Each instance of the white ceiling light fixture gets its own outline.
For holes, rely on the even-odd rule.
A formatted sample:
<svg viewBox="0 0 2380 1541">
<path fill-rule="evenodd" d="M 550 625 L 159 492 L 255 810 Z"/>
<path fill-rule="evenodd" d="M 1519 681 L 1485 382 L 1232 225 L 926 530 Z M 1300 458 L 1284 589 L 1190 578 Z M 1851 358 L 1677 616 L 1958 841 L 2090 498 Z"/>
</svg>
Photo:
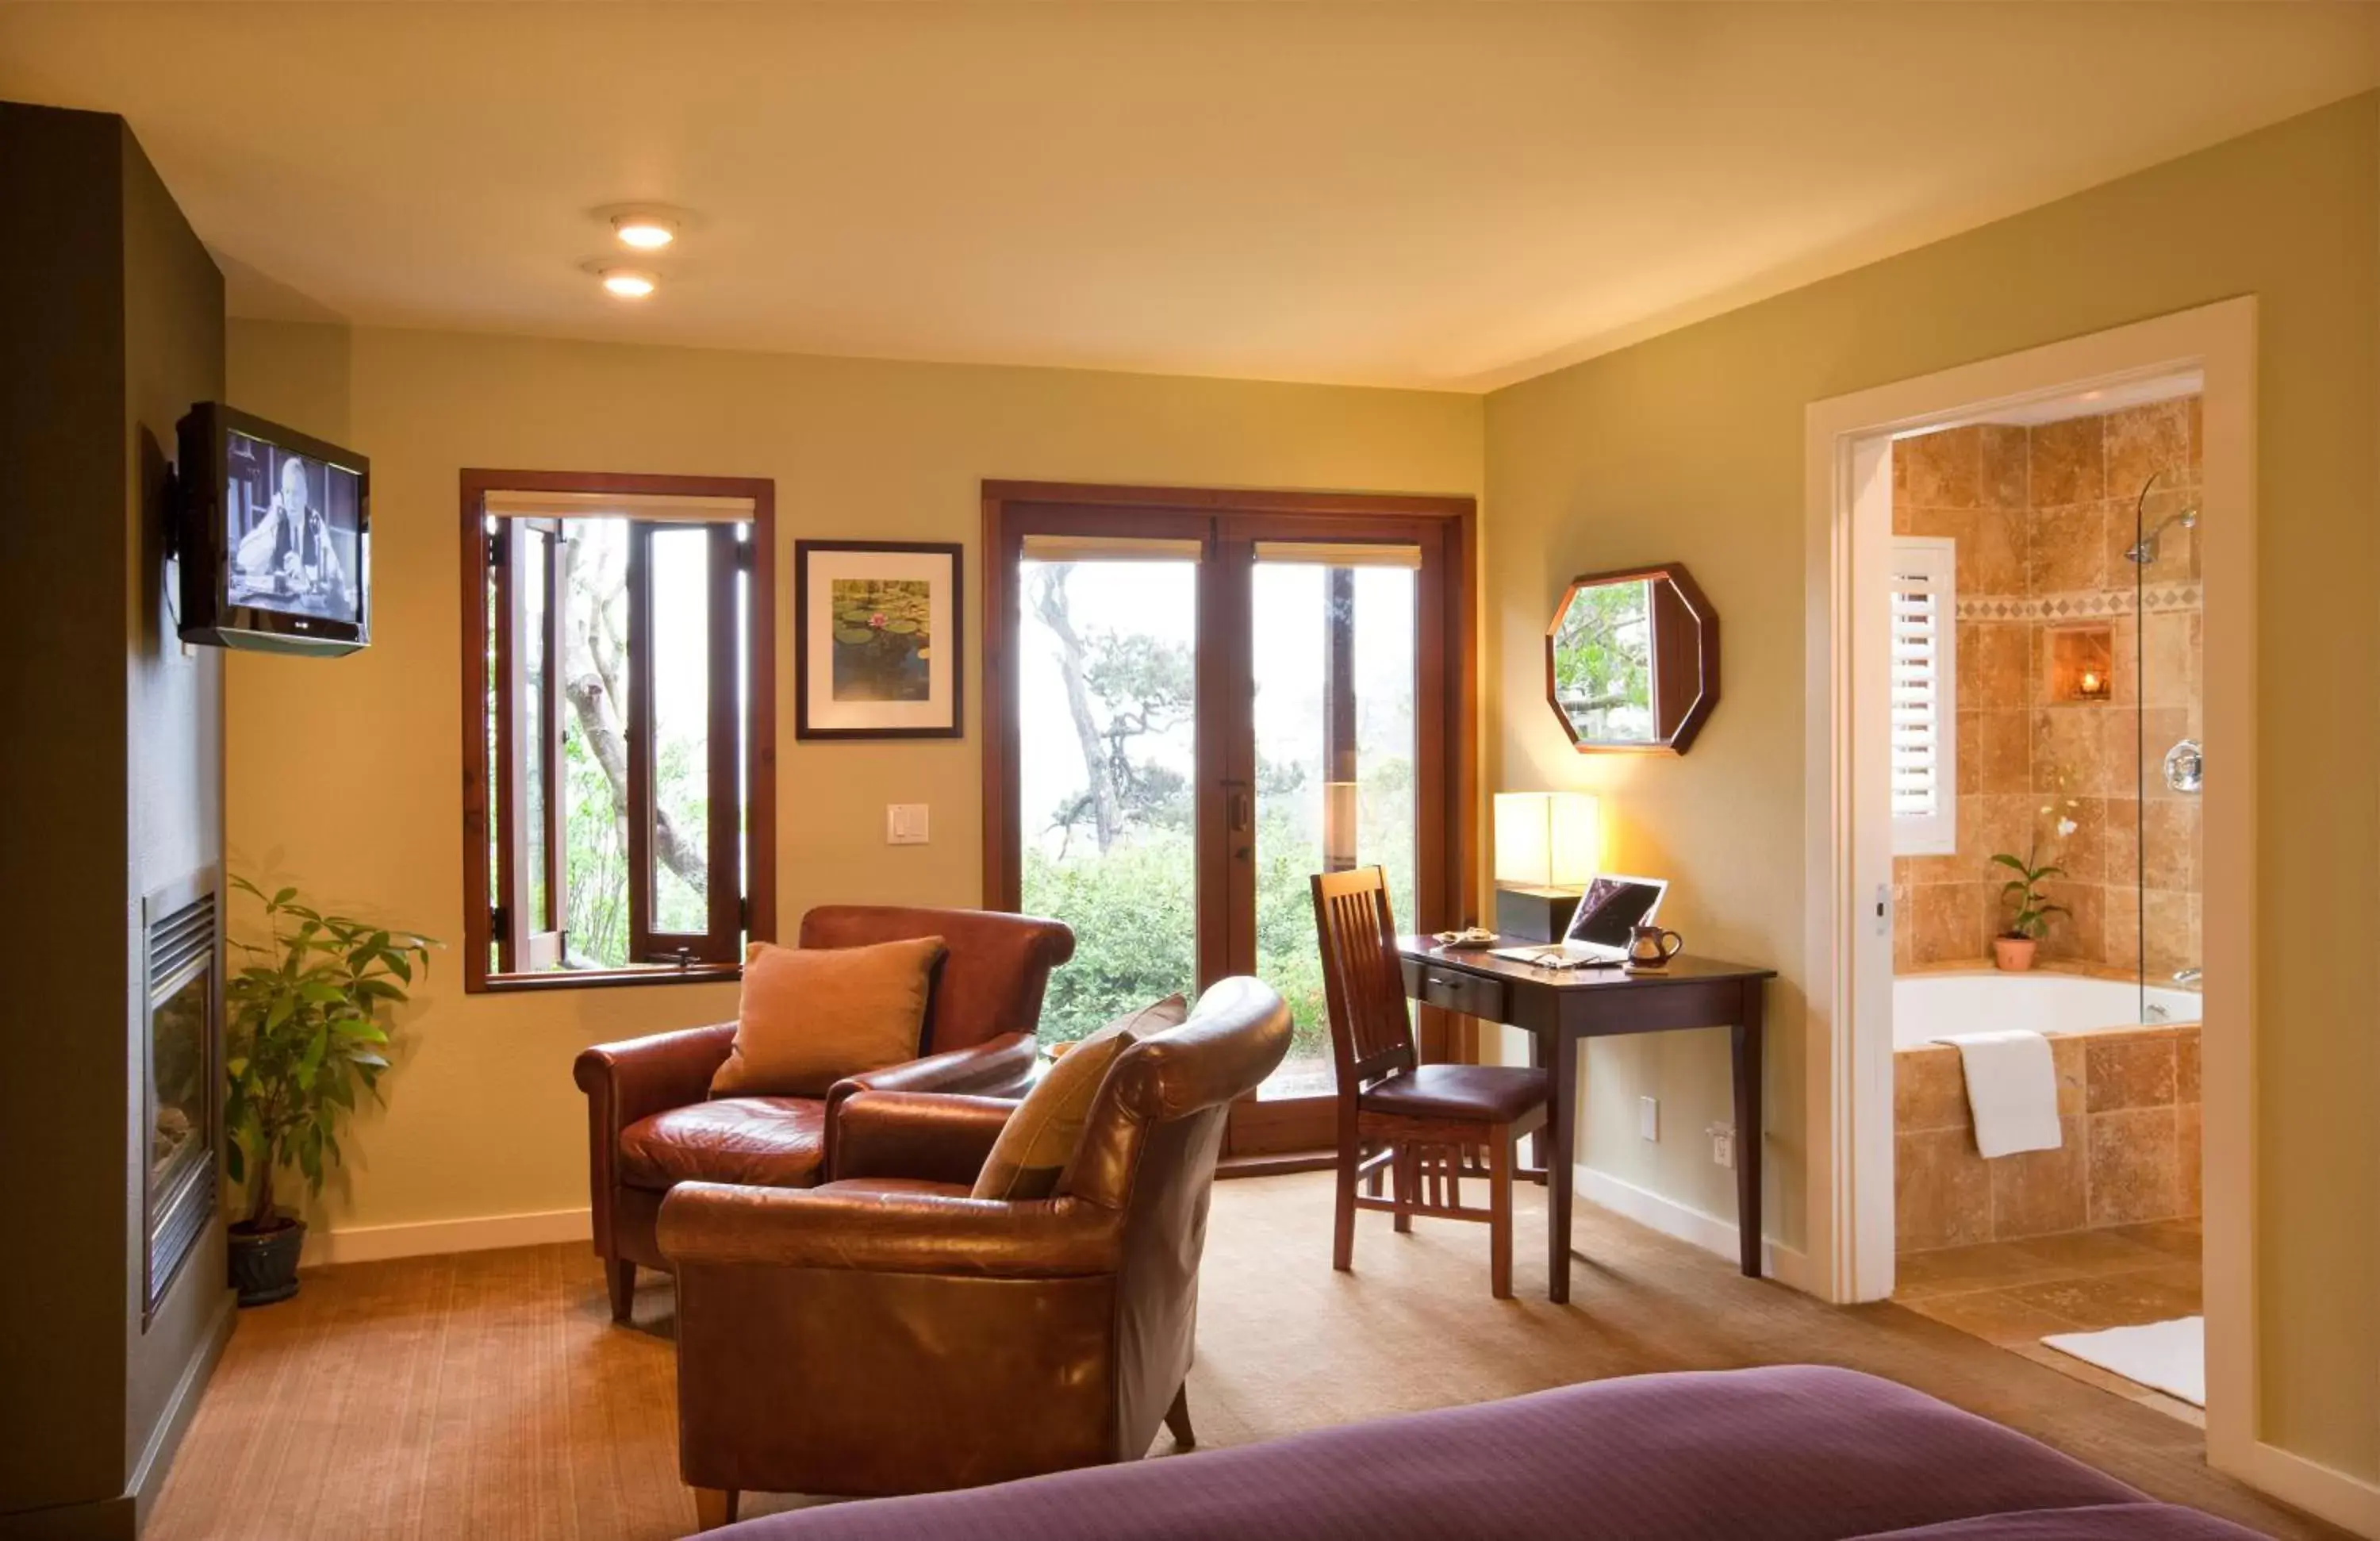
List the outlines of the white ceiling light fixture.
<svg viewBox="0 0 2380 1541">
<path fill-rule="evenodd" d="M 616 238 L 625 246 L 638 250 L 656 250 L 669 246 L 676 237 L 679 226 L 678 221 L 673 217 L 654 212 L 623 212 L 613 216 L 612 223 Z"/>
<path fill-rule="evenodd" d="M 602 287 L 614 297 L 630 300 L 640 300 L 650 296 L 659 287 L 656 274 L 642 270 L 613 267 L 601 270 L 600 275 Z"/>
</svg>

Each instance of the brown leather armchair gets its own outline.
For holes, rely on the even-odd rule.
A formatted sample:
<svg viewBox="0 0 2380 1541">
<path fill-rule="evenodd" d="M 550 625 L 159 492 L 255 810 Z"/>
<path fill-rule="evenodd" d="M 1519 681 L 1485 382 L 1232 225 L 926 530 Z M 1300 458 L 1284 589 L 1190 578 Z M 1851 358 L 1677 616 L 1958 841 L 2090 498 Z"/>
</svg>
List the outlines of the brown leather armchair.
<svg viewBox="0 0 2380 1541">
<path fill-rule="evenodd" d="M 1082 1143 L 1049 1200 L 980 1201 L 965 1195 L 1014 1105 L 981 1098 L 862 1092 L 844 1105 L 831 1182 L 805 1192 L 689 1182 L 662 1206 L 659 1239 L 675 1271 L 681 1466 L 707 1525 L 731 1518 L 739 1489 L 869 1497 L 972 1486 L 1044 1472 L 1142 1457 L 1162 1419 L 1190 1443 L 1184 1381 L 1193 1358 L 1197 1279 L 1211 1183 L 1229 1103 L 1257 1087 L 1287 1052 L 1291 1016 L 1277 993 L 1255 978 L 1228 978 L 1208 990 L 1185 1023 L 1134 1045 L 1111 1068 L 1092 1105 Z"/>
<path fill-rule="evenodd" d="M 606 1264 L 613 1319 L 629 1320 L 637 1267 L 668 1268 L 654 1233 L 663 1195 L 677 1183 L 700 1180 L 776 1187 L 808 1187 L 819 1181 L 834 1138 L 836 1108 L 863 1088 L 1020 1096 L 1033 1063 L 1035 1033 L 1050 973 L 1074 953 L 1074 934 L 1059 921 L 994 912 L 893 906 L 821 906 L 803 916 L 798 943 L 805 948 L 849 947 L 921 936 L 941 936 L 949 946 L 929 1002 L 918 1059 L 839 1082 L 823 1098 L 710 1097 L 710 1082 L 734 1043 L 735 1023 L 686 1029 L 591 1048 L 579 1054 L 573 1074 L 589 1100 L 593 1242 Z"/>
</svg>

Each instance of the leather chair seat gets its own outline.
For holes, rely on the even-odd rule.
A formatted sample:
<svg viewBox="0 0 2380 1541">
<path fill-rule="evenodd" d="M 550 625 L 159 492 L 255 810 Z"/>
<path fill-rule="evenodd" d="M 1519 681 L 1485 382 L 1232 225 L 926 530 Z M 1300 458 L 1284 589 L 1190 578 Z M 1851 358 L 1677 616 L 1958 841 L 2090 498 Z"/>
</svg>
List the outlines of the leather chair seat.
<svg viewBox="0 0 2380 1541">
<path fill-rule="evenodd" d="M 1443 1118 L 1491 1122 L 1509 1122 L 1549 1098 L 1550 1081 L 1548 1072 L 1538 1068 L 1429 1063 L 1399 1073 L 1359 1094 L 1358 1106 L 1364 1110 L 1418 1118 Z"/>
<path fill-rule="evenodd" d="M 669 1109 L 629 1124 L 619 1135 L 619 1172 L 627 1185 L 662 1193 L 682 1181 L 704 1181 L 771 1187 L 808 1187 L 817 1182 L 824 1155 L 825 1103 L 819 1099 L 792 1098 L 727 1098 Z"/>
</svg>

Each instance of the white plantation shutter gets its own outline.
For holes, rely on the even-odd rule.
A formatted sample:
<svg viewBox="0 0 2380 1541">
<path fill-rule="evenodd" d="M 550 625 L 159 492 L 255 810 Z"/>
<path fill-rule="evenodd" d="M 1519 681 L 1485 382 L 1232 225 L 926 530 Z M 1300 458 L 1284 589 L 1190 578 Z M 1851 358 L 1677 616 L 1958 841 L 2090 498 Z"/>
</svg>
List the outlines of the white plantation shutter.
<svg viewBox="0 0 2380 1541">
<path fill-rule="evenodd" d="M 1949 855 L 1957 849 L 1955 806 L 1955 543 L 1949 539 L 1905 537 L 1893 540 L 1890 552 L 1890 788 L 1894 855 Z"/>
</svg>

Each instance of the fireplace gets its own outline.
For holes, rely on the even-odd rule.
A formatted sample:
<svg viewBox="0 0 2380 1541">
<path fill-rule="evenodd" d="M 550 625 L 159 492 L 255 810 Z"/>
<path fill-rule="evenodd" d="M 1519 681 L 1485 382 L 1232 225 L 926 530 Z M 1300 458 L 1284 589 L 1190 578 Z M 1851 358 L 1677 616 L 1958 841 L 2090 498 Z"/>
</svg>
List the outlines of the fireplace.
<svg viewBox="0 0 2380 1541">
<path fill-rule="evenodd" d="M 146 1248 L 144 1268 L 144 1327 L 217 1207 L 222 994 L 219 905 L 212 871 L 152 894 L 144 901 L 146 1001 L 148 1012 L 144 1098 Z"/>
</svg>

